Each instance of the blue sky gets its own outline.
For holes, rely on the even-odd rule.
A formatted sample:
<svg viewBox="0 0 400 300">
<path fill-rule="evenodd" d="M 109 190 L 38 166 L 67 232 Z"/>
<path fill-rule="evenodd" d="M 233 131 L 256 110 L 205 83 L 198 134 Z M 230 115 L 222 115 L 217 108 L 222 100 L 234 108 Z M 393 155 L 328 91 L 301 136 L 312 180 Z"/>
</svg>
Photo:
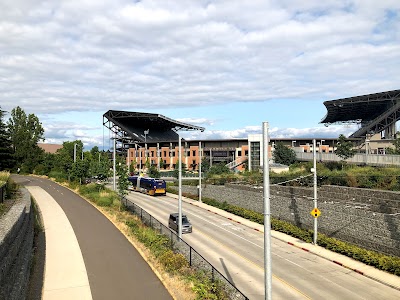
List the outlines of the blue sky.
<svg viewBox="0 0 400 300">
<path fill-rule="evenodd" d="M 400 81 L 400 0 L 329 0 L 231 1 L 171 0 L 136 1 L 118 0 L 109 1 L 87 0 L 52 1 L 4 0 L 0 3 L 0 105 L 3 110 L 10 111 L 17 106 L 37 115 L 44 126 L 46 142 L 53 143 L 81 139 L 87 148 L 96 145 L 102 147 L 104 138 L 108 139 L 108 132 L 102 127 L 102 115 L 110 109 L 159 113 L 168 117 L 207 128 L 204 133 L 190 132 L 185 138 L 205 139 L 226 138 L 246 138 L 248 134 L 261 132 L 262 121 L 269 121 L 272 137 L 335 137 L 353 132 L 358 125 L 347 127 L 338 125 L 326 127 L 319 123 L 326 113 L 323 101 L 397 89 Z"/>
</svg>

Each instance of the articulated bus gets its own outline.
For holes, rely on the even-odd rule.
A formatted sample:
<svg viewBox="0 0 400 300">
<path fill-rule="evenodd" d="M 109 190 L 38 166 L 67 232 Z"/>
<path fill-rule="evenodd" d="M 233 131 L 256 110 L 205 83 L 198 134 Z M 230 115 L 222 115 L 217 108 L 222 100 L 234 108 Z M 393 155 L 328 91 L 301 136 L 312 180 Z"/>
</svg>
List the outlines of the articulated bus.
<svg viewBox="0 0 400 300">
<path fill-rule="evenodd" d="M 146 194 L 154 196 L 157 195 L 166 195 L 166 183 L 164 180 L 138 176 L 129 176 L 128 179 L 131 183 L 132 185 L 132 189 L 135 191 L 139 191 Z"/>
</svg>

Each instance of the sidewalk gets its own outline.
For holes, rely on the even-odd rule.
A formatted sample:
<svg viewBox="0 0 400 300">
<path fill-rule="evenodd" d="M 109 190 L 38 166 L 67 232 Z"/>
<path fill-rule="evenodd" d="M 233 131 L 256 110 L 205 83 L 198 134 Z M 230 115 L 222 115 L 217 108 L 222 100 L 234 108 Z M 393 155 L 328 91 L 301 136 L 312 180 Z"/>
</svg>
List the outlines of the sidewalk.
<svg viewBox="0 0 400 300">
<path fill-rule="evenodd" d="M 69 221 L 64 212 L 54 199 L 42 188 L 35 186 L 26 186 L 32 196 L 39 205 L 44 225 L 44 229 L 46 233 L 46 253 L 45 274 L 42 299 L 55 299 L 59 300 L 66 299 L 74 299 L 91 300 L 92 296 L 86 269 L 81 250 L 73 229 Z"/>
<path fill-rule="evenodd" d="M 400 278 L 394 275 L 367 265 L 348 257 L 328 250 L 320 246 L 311 244 L 277 231 L 271 230 L 271 236 L 277 239 L 308 252 L 309 252 L 334 263 L 356 272 L 369 278 L 398 290 L 400 290 Z M 248 220 L 225 211 L 195 200 L 184 197 L 182 197 L 182 201 L 186 202 L 192 205 L 209 211 L 233 221 L 246 226 L 260 232 L 264 232 L 264 225 L 259 224 Z M 168 196 L 178 199 L 178 195 L 167 193 Z"/>
</svg>

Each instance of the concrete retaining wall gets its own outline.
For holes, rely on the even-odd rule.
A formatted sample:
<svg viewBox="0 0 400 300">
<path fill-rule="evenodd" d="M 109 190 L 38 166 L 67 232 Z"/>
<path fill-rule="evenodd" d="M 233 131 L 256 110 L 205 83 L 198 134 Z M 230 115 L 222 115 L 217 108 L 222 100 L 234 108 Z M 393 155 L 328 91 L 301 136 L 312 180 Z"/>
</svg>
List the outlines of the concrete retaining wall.
<svg viewBox="0 0 400 300">
<path fill-rule="evenodd" d="M 0 218 L 0 300 L 10 300 L 25 299 L 29 280 L 34 231 L 33 213 L 31 207 L 30 193 L 24 188 L 21 188 L 21 198 L 17 202 L 5 215 Z"/>
<path fill-rule="evenodd" d="M 394 192 L 334 186 L 323 186 L 318 189 L 318 207 L 321 212 L 318 222 L 318 231 L 328 235 L 360 246 L 369 249 L 393 255 L 400 256 L 400 193 Z M 313 208 L 313 188 L 271 186 L 271 213 L 274 218 L 285 220 L 305 229 L 313 229 L 313 217 L 309 214 Z M 209 185 L 203 187 L 202 194 L 203 196 L 262 213 L 263 207 L 263 188 L 233 184 L 227 184 L 223 186 Z M 183 192 L 197 195 L 197 188 L 193 186 L 183 186 Z"/>
</svg>

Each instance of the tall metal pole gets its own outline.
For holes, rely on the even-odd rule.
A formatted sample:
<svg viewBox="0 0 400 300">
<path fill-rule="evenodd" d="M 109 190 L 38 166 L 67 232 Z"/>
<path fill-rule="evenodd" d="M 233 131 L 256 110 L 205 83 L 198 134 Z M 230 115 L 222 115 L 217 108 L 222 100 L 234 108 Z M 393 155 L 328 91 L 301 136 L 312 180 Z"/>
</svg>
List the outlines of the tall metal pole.
<svg viewBox="0 0 400 300">
<path fill-rule="evenodd" d="M 202 193 L 202 184 L 201 180 L 202 174 L 201 166 L 202 162 L 202 155 L 201 144 L 201 140 L 199 143 L 199 202 L 202 202 L 202 197 L 201 199 Z"/>
<path fill-rule="evenodd" d="M 317 207 L 317 177 L 316 158 L 316 141 L 317 140 L 313 139 L 313 164 L 314 182 L 314 209 L 318 208 Z M 317 245 L 317 217 L 314 217 L 314 230 L 313 241 L 314 245 Z"/>
<path fill-rule="evenodd" d="M 265 290 L 265 299 L 272 300 L 272 276 L 271 253 L 271 236 L 270 213 L 270 202 L 269 163 L 268 151 L 269 143 L 269 126 L 268 122 L 263 122 L 263 179 L 264 213 L 263 211 L 264 217 L 264 268 Z"/>
<path fill-rule="evenodd" d="M 159 143 L 157 143 L 157 170 L 160 171 L 160 159 L 161 155 L 160 154 Z"/>
<path fill-rule="evenodd" d="M 76 148 L 77 144 L 75 142 L 74 144 L 74 164 L 76 161 Z"/>
<path fill-rule="evenodd" d="M 130 173 L 130 150 L 129 145 L 128 143 L 127 156 L 127 161 L 128 173 Z"/>
<path fill-rule="evenodd" d="M 140 147 L 139 154 L 139 161 L 140 159 L 139 166 L 139 177 L 141 172 L 142 166 L 142 159 L 141 154 L 142 150 L 141 152 L 142 147 L 138 146 Z"/>
<path fill-rule="evenodd" d="M 113 145 L 113 190 L 116 191 L 116 138 L 112 139 L 114 140 Z"/>
<path fill-rule="evenodd" d="M 178 145 L 179 149 L 178 150 L 179 156 L 178 154 L 179 164 L 179 173 L 178 178 L 179 186 L 178 205 L 178 213 L 179 217 L 178 230 L 179 239 L 181 239 L 182 235 L 182 162 L 181 139 L 180 135 L 178 135 L 179 142 Z"/>
</svg>

